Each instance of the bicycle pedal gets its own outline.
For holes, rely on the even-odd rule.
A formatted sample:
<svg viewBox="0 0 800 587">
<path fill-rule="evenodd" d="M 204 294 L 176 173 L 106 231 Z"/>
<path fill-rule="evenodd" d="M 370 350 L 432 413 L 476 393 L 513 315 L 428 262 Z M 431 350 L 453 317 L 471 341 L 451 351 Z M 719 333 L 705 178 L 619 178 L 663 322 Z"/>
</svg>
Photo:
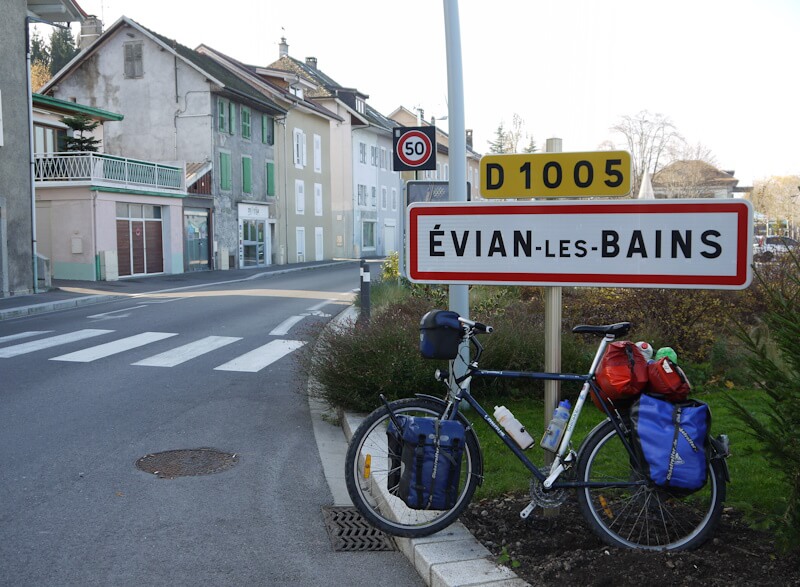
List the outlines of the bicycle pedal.
<svg viewBox="0 0 800 587">
<path fill-rule="evenodd" d="M 519 514 L 521 519 L 527 519 L 536 507 L 536 502 L 532 501 L 523 509 Z"/>
</svg>

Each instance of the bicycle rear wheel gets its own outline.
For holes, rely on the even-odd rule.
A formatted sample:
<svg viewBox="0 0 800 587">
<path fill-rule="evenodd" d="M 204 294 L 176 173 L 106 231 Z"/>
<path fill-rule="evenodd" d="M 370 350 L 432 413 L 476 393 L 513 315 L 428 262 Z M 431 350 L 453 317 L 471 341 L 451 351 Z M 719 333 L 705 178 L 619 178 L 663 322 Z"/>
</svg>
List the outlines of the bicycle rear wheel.
<svg viewBox="0 0 800 587">
<path fill-rule="evenodd" d="M 384 406 L 372 412 L 361 424 L 351 438 L 346 456 L 345 473 L 346 484 L 351 500 L 363 516 L 378 529 L 390 534 L 403 537 L 418 537 L 430 535 L 452 524 L 468 504 L 480 480 L 480 449 L 474 432 L 468 428 L 458 488 L 458 493 L 453 507 L 447 510 L 421 510 L 409 508 L 401 498 L 397 496 L 400 456 L 396 451 L 390 450 L 387 438 L 387 427 L 390 421 L 389 410 Z M 424 398 L 410 398 L 390 402 L 391 409 L 396 414 L 433 417 L 440 416 L 444 408 L 444 403 Z M 467 420 L 459 413 L 459 419 L 467 426 Z"/>
<path fill-rule="evenodd" d="M 689 495 L 680 495 L 652 484 L 626 487 L 578 488 L 578 500 L 581 513 L 596 534 L 608 545 L 647 550 L 674 551 L 696 548 L 707 539 L 719 520 L 726 492 L 723 464 L 711 458 L 708 467 L 708 481 L 702 489 Z M 584 482 L 626 482 L 644 478 L 632 466 L 628 452 L 608 419 L 592 431 L 581 447 L 577 465 L 578 480 Z"/>
</svg>

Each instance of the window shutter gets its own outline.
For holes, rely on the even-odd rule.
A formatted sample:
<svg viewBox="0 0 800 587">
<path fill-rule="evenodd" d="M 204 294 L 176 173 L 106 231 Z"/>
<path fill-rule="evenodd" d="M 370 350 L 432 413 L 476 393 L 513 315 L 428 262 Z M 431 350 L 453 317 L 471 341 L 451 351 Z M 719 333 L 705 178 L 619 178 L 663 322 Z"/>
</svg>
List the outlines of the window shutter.
<svg viewBox="0 0 800 587">
<path fill-rule="evenodd" d="M 275 165 L 271 162 L 266 162 L 266 174 L 267 196 L 275 196 Z"/>
<path fill-rule="evenodd" d="M 226 128 L 226 122 L 227 118 L 226 111 L 226 105 L 224 100 L 218 99 L 217 103 L 218 107 L 218 129 L 220 132 L 224 132 Z"/>
<path fill-rule="evenodd" d="M 307 164 L 307 142 L 305 133 L 301 133 L 302 143 L 302 164 L 304 168 Z"/>
<path fill-rule="evenodd" d="M 225 190 L 231 190 L 231 169 L 230 154 L 226 153 L 220 153 L 220 189 Z"/>
<path fill-rule="evenodd" d="M 322 152 L 321 154 L 322 147 L 321 136 L 314 133 L 314 172 L 322 172 Z"/>
<path fill-rule="evenodd" d="M 235 104 L 229 102 L 228 104 L 229 124 L 228 129 L 230 134 L 233 135 L 235 132 L 236 119 L 235 112 Z"/>
<path fill-rule="evenodd" d="M 242 189 L 243 193 L 251 194 L 252 190 L 252 178 L 251 174 L 252 168 L 252 162 L 251 158 L 247 157 L 242 157 Z"/>
</svg>

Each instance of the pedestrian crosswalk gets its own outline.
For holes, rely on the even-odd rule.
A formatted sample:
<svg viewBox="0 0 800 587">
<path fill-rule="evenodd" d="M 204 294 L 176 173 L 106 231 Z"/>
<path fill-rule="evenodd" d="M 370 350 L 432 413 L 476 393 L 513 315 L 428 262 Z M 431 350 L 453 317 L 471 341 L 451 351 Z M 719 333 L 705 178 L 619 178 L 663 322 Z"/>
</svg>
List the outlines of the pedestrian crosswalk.
<svg viewBox="0 0 800 587">
<path fill-rule="evenodd" d="M 98 329 L 82 329 L 54 335 L 52 331 L 31 331 L 0 337 L 0 359 L 8 359 L 41 351 L 54 350 L 58 354 L 57 347 L 80 342 L 91 343 L 88 347 L 63 354 L 47 357 L 51 361 L 79 363 L 89 363 L 144 347 L 150 344 L 181 336 L 177 333 L 149 331 L 107 340 L 116 334 L 116 330 Z M 139 367 L 174 367 L 201 357 L 206 357 L 202 364 L 210 366 L 213 370 L 252 373 L 257 373 L 306 344 L 305 341 L 277 339 L 248 350 L 228 360 L 221 360 L 218 364 L 209 359 L 210 354 L 234 343 L 248 342 L 242 337 L 228 336 L 206 336 L 201 338 L 182 343 L 168 350 L 157 353 L 129 364 Z M 97 344 L 91 344 L 96 337 L 102 337 L 106 340 Z"/>
</svg>

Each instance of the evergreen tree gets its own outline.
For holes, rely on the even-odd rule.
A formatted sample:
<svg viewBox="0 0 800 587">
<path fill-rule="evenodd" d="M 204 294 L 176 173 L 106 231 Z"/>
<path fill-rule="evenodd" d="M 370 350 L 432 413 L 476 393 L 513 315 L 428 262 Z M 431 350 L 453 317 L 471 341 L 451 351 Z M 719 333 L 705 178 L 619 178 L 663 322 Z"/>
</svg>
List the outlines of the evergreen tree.
<svg viewBox="0 0 800 587">
<path fill-rule="evenodd" d="M 64 28 L 56 27 L 51 34 L 50 39 L 50 71 L 53 76 L 61 69 L 79 52 L 75 42 L 72 32 L 69 28 Z"/>
<path fill-rule="evenodd" d="M 63 117 L 62 120 L 73 132 L 71 137 L 67 137 L 66 142 L 66 150 L 73 152 L 98 152 L 101 141 L 90 135 L 86 136 L 86 133 L 90 133 L 98 127 L 100 123 L 87 115 L 82 113 L 74 116 Z"/>
<path fill-rule="evenodd" d="M 506 132 L 503 123 L 501 122 L 495 133 L 495 141 L 489 141 L 489 149 L 490 153 L 501 154 L 507 152 L 507 145 L 508 141 Z"/>
<path fill-rule="evenodd" d="M 39 62 L 50 68 L 51 58 L 50 52 L 44 40 L 41 36 L 38 31 L 34 30 L 30 40 L 31 64 Z"/>
<path fill-rule="evenodd" d="M 534 153 L 538 151 L 538 147 L 537 147 L 533 137 L 529 137 L 529 142 L 528 144 L 523 150 L 524 153 Z"/>
</svg>

